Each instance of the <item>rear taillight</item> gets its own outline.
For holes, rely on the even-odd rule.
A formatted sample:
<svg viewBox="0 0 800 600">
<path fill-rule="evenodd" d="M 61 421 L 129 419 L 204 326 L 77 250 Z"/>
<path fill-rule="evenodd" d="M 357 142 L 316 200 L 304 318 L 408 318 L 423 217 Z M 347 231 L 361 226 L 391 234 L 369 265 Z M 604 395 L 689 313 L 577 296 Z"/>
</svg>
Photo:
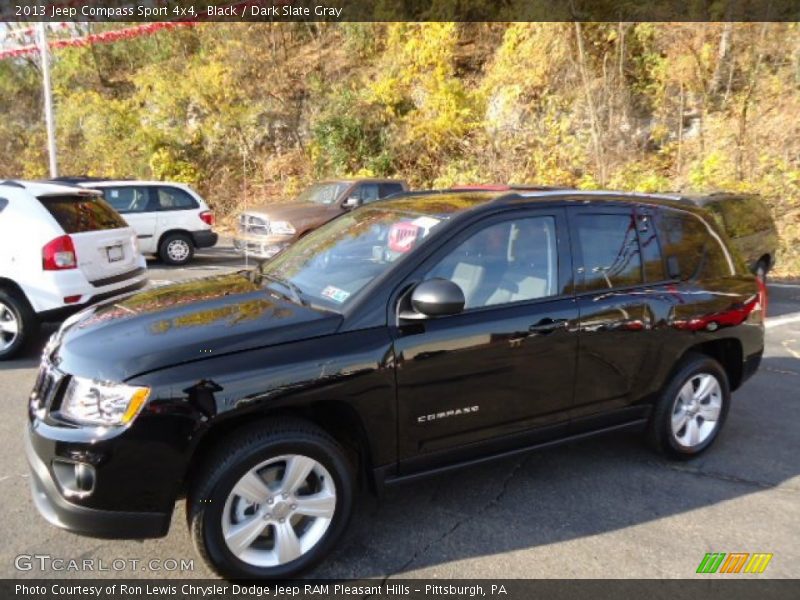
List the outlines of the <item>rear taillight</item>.
<svg viewBox="0 0 800 600">
<path fill-rule="evenodd" d="M 200 219 L 205 223 L 210 226 L 214 226 L 215 222 L 215 215 L 213 211 L 204 211 L 199 214 Z"/>
<path fill-rule="evenodd" d="M 762 319 L 766 319 L 767 315 L 768 299 L 767 286 L 763 279 L 757 276 L 756 279 L 758 287 L 758 297 L 762 315 Z"/>
<path fill-rule="evenodd" d="M 73 269 L 77 267 L 77 258 L 73 242 L 70 236 L 64 235 L 51 241 L 43 247 L 42 251 L 43 269 L 47 271 Z"/>
</svg>

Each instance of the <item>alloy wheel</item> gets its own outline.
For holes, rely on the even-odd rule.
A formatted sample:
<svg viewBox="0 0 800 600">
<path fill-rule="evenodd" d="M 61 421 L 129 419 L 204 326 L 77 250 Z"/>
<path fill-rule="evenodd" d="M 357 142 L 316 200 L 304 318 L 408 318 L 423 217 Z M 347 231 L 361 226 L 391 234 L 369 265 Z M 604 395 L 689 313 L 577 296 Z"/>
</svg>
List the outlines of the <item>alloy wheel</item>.
<svg viewBox="0 0 800 600">
<path fill-rule="evenodd" d="M 176 239 L 169 242 L 167 246 L 167 254 L 172 261 L 179 262 L 185 261 L 189 257 L 190 249 L 188 243 L 182 239 Z"/>
<path fill-rule="evenodd" d="M 723 400 L 721 385 L 715 376 L 708 373 L 698 373 L 689 378 L 680 389 L 675 400 L 671 417 L 671 429 L 674 439 L 682 448 L 695 448 L 701 445 L 710 438 L 719 426 Z"/>
<path fill-rule="evenodd" d="M 6 350 L 15 342 L 19 334 L 19 321 L 12 309 L 2 302 L 0 302 L 0 351 Z"/>
<path fill-rule="evenodd" d="M 240 478 L 229 493 L 222 514 L 222 534 L 228 549 L 240 560 L 250 565 L 260 567 L 272 567 L 286 564 L 299 558 L 308 552 L 323 538 L 331 523 L 336 507 L 336 489 L 334 481 L 327 469 L 318 461 L 303 455 L 292 454 L 275 457 L 256 465 Z"/>
</svg>

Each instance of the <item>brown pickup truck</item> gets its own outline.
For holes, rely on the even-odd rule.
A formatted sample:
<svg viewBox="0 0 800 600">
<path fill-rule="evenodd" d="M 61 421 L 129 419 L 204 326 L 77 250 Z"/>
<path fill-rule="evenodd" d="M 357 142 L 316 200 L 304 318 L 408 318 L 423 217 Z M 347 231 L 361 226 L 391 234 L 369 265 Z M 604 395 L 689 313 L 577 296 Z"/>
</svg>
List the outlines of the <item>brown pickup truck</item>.
<svg viewBox="0 0 800 600">
<path fill-rule="evenodd" d="M 356 179 L 352 180 L 329 180 L 316 183 L 308 187 L 290 203 L 269 205 L 249 208 L 240 214 L 234 244 L 235 250 L 259 258 L 270 258 L 300 237 L 351 209 L 408 190 L 405 181 L 386 179 Z"/>
</svg>

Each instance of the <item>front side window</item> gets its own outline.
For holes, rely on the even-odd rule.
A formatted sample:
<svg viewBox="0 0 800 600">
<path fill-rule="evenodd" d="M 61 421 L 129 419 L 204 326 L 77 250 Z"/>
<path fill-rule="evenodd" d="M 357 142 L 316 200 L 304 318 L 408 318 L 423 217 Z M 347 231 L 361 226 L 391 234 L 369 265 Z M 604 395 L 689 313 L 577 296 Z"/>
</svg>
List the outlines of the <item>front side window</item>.
<svg viewBox="0 0 800 600">
<path fill-rule="evenodd" d="M 580 289 L 584 291 L 600 290 L 632 286 L 642 283 L 642 267 L 636 228 L 632 214 L 579 214 L 577 218 L 577 236 L 583 263 L 583 280 Z"/>
<path fill-rule="evenodd" d="M 375 183 L 365 183 L 360 185 L 357 195 L 363 205 L 380 199 L 379 186 Z"/>
<path fill-rule="evenodd" d="M 483 307 L 543 298 L 557 294 L 557 281 L 558 265 L 555 218 L 549 216 L 516 219 L 487 226 L 471 236 L 450 253 L 425 275 L 425 279 L 444 278 L 454 282 L 463 290 L 466 300 L 465 309 Z"/>
<path fill-rule="evenodd" d="M 121 214 L 147 212 L 157 209 L 150 202 L 150 194 L 148 188 L 144 187 L 130 186 L 123 186 L 121 187 L 103 188 L 102 191 L 105 199 L 115 210 Z"/>
</svg>

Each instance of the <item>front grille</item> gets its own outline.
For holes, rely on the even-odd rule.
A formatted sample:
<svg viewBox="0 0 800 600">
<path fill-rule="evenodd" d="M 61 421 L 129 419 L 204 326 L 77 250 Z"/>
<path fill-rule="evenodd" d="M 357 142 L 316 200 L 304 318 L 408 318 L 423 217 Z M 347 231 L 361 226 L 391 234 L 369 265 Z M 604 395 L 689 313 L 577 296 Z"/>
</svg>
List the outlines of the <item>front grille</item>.
<svg viewBox="0 0 800 600">
<path fill-rule="evenodd" d="M 239 231 L 244 234 L 261 235 L 265 236 L 269 234 L 269 220 L 256 216 L 245 213 L 239 216 Z"/>
<path fill-rule="evenodd" d="M 31 395 L 31 407 L 32 411 L 36 412 L 49 409 L 56 397 L 58 393 L 65 376 L 50 364 L 47 360 L 43 360 Z"/>
</svg>

